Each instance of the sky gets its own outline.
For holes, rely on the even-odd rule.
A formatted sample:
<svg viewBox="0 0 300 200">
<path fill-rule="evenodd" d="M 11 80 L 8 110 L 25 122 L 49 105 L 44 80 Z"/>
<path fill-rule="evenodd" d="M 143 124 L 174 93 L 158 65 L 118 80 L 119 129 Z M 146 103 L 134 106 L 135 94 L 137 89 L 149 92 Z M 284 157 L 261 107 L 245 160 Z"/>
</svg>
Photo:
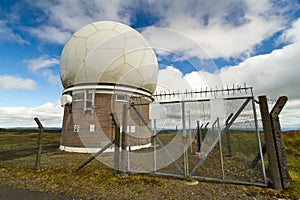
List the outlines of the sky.
<svg viewBox="0 0 300 200">
<path fill-rule="evenodd" d="M 143 1 L 135 0 L 113 0 L 109 1 L 101 0 L 96 1 L 64 0 L 43 1 L 35 0 L 0 0 L 0 127 L 11 127 L 36 126 L 33 117 L 39 117 L 44 126 L 51 126 L 60 127 L 62 120 L 62 108 L 59 101 L 63 89 L 60 79 L 60 55 L 65 44 L 73 33 L 81 27 L 92 22 L 104 20 L 117 21 L 128 25 L 138 30 L 154 48 L 159 62 L 159 83 L 166 83 L 172 77 L 172 87 L 180 88 L 182 82 L 188 83 L 192 88 L 204 82 L 210 87 L 220 87 L 230 85 L 247 85 L 253 87 L 255 97 L 266 94 L 269 99 L 276 100 L 279 96 L 286 95 L 289 99 L 287 104 L 280 116 L 283 128 L 300 129 L 300 80 L 299 76 L 300 50 L 300 2 L 296 0 L 262 0 L 258 1 L 248 0 L 192 0 L 188 1 L 176 0 L 147 0 Z"/>
</svg>

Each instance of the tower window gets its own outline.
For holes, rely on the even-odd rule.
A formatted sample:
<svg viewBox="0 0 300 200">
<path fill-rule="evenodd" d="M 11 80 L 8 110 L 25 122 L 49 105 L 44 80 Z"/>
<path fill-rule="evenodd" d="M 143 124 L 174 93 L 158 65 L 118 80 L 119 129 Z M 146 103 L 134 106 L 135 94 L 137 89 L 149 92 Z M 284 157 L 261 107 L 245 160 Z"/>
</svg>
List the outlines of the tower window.
<svg viewBox="0 0 300 200">
<path fill-rule="evenodd" d="M 117 95 L 116 93 L 115 98 L 116 101 L 127 102 L 127 98 L 126 95 L 118 94 Z"/>
<path fill-rule="evenodd" d="M 84 94 L 84 109 L 85 113 L 87 111 L 91 111 L 93 114 L 94 110 L 94 106 L 95 107 L 94 103 L 95 95 L 95 90 L 86 90 Z"/>
<path fill-rule="evenodd" d="M 80 92 L 78 93 L 74 93 L 73 96 L 73 100 L 76 101 L 83 101 L 84 99 L 84 92 Z"/>
</svg>

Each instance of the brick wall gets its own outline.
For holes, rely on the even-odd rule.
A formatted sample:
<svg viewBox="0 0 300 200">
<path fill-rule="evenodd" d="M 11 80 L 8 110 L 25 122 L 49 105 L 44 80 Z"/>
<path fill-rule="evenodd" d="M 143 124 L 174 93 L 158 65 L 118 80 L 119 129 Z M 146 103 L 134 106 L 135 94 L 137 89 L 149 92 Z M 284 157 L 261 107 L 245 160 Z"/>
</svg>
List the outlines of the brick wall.
<svg viewBox="0 0 300 200">
<path fill-rule="evenodd" d="M 110 141 L 114 140 L 114 129 L 112 119 L 110 113 L 115 112 L 119 121 L 120 125 L 122 125 L 123 106 L 124 102 L 119 101 L 115 101 L 115 95 L 107 94 L 95 93 L 95 107 L 94 112 L 88 111 L 84 111 L 84 100 L 77 101 L 73 101 L 71 105 L 65 106 L 62 131 L 61 145 L 71 147 L 80 147 L 95 148 L 102 147 Z M 148 143 L 150 142 L 151 133 L 133 110 L 131 111 L 132 115 L 129 119 L 129 108 L 127 111 L 127 127 L 130 121 L 132 126 L 135 126 L 135 133 L 130 134 L 130 141 L 132 146 Z M 142 106 L 136 106 L 137 110 L 142 114 L 144 119 L 150 124 L 149 115 L 149 105 L 144 105 Z M 135 98 L 131 99 L 135 104 L 144 103 L 150 103 L 149 99 L 141 98 Z M 79 125 L 79 133 L 74 133 L 74 124 Z M 95 124 L 95 131 L 90 133 L 90 125 Z M 127 98 L 128 102 L 130 100 L 128 96 Z"/>
</svg>

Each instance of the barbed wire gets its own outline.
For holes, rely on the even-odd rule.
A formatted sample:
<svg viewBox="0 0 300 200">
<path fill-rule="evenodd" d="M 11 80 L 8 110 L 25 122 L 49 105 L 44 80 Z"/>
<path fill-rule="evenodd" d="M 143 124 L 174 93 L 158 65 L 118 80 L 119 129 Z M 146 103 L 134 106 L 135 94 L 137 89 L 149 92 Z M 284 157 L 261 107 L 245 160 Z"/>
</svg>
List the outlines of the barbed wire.
<svg viewBox="0 0 300 200">
<path fill-rule="evenodd" d="M 203 88 L 194 89 L 182 91 L 176 90 L 178 91 L 166 90 L 162 90 L 156 91 L 152 98 L 155 100 L 160 100 L 164 99 L 164 100 L 176 98 L 180 99 L 185 98 L 215 98 L 224 96 L 245 95 L 253 95 L 252 88 L 253 87 L 247 87 L 245 83 L 244 86 L 236 85 L 233 84 L 231 88 L 227 85 L 225 88 L 223 86 L 220 90 L 216 85 L 215 89 L 207 87 Z"/>
</svg>

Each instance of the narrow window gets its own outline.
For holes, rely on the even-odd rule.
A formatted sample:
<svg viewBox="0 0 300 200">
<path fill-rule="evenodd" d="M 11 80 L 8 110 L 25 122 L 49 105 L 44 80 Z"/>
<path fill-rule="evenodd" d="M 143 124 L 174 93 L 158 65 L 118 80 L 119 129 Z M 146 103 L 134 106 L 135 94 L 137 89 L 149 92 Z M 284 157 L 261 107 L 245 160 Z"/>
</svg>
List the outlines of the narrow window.
<svg viewBox="0 0 300 200">
<path fill-rule="evenodd" d="M 94 104 L 95 94 L 95 90 L 86 90 L 84 94 L 84 109 L 85 113 L 87 111 L 92 111 L 90 112 L 94 113 L 94 106 L 95 108 Z"/>
</svg>

